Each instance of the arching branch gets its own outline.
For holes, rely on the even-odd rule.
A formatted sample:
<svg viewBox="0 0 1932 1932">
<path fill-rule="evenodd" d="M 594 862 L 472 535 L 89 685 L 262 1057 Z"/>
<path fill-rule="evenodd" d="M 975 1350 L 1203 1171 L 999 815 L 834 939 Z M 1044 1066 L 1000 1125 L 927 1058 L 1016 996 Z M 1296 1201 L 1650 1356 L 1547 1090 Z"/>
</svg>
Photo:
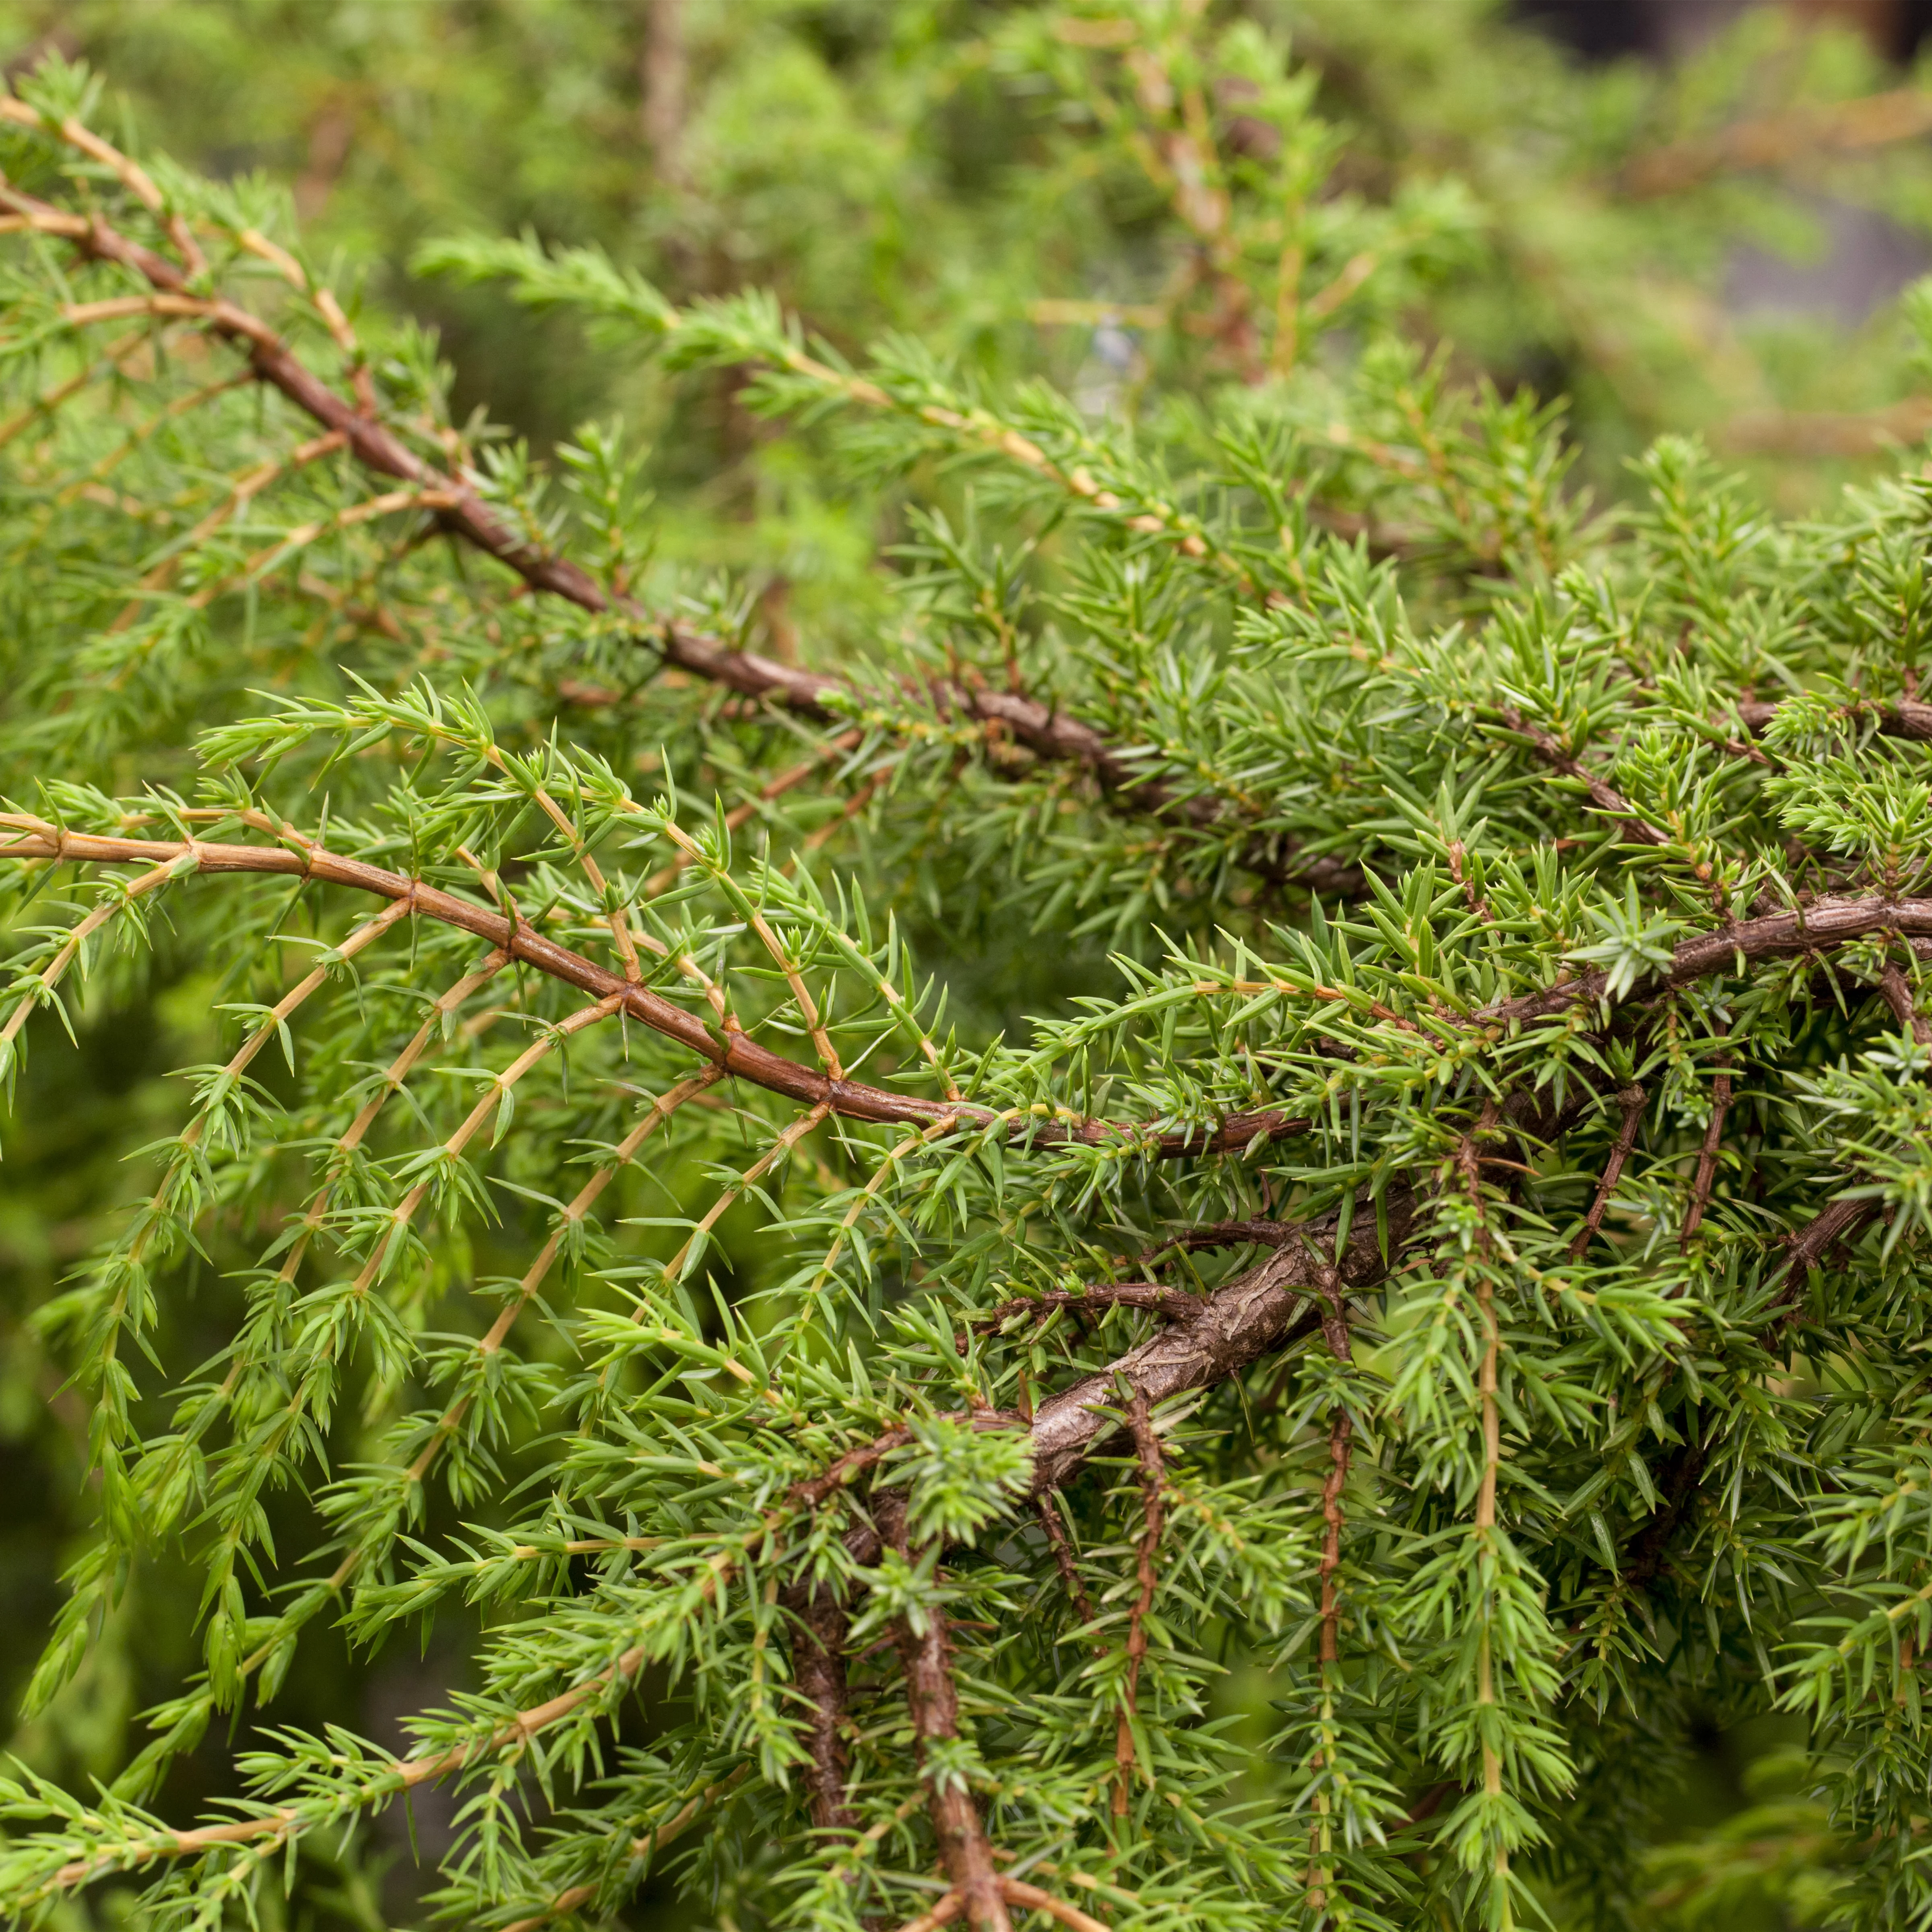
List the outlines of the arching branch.
<svg viewBox="0 0 1932 1932">
<path fill-rule="evenodd" d="M 1063 1118 L 904 1094 L 831 1076 L 782 1055 L 733 1026 L 713 1028 L 650 988 L 626 979 L 544 935 L 535 927 L 404 874 L 332 853 L 304 839 L 276 848 L 182 840 L 146 840 L 75 832 L 22 814 L 0 814 L 0 825 L 16 836 L 0 845 L 0 858 L 74 863 L 172 865 L 206 874 L 260 874 L 304 878 L 408 903 L 413 914 L 470 932 L 513 958 L 598 998 L 728 1073 L 776 1094 L 848 1118 L 879 1122 L 950 1123 L 967 1130 L 994 1130 L 1032 1146 L 1137 1144 L 1157 1157 L 1176 1158 L 1239 1150 L 1256 1140 L 1304 1132 L 1306 1122 L 1275 1111 L 1231 1114 L 1216 1128 L 1169 1130 L 1151 1125 Z"/>
</svg>

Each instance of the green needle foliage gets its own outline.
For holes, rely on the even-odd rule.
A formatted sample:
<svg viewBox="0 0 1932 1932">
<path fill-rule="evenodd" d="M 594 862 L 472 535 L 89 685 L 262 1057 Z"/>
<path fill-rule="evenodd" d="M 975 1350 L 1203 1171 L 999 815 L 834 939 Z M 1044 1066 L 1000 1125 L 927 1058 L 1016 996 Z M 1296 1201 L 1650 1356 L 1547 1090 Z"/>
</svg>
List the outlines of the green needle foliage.
<svg viewBox="0 0 1932 1932">
<path fill-rule="evenodd" d="M 186 975 L 216 1047 L 182 1076 L 125 1210 L 34 1316 L 86 1445 L 94 1516 L 27 1705 L 55 1714 L 153 1580 L 190 1569 L 194 1658 L 95 1788 L 17 1767 L 1 1790 L 0 1906 L 22 1921 L 190 1928 L 380 1918 L 364 1850 L 372 1820 L 441 1797 L 427 1914 L 500 1932 L 615 1916 L 649 1882 L 721 1928 L 1349 1928 L 1633 1924 L 1772 1886 L 1846 1926 L 1932 1921 L 1920 1661 L 1932 1631 L 1923 1294 L 1932 1208 L 1932 706 L 1920 700 L 1932 496 L 1904 465 L 1804 522 L 1779 521 L 1690 440 L 1658 441 L 1615 518 L 1574 487 L 1561 414 L 1388 332 L 1466 221 L 1460 190 L 1347 193 L 1347 146 L 1279 39 L 1154 6 L 1003 21 L 1000 70 L 1061 101 L 1100 167 L 1144 154 L 1192 251 L 1178 322 L 1123 394 L 1081 398 L 902 333 L 842 347 L 767 292 L 669 290 L 596 247 L 458 236 L 422 249 L 420 271 L 561 314 L 667 388 L 726 380 L 765 436 L 850 485 L 878 542 L 832 650 L 760 633 L 746 583 L 665 564 L 638 440 L 606 422 L 543 461 L 450 402 L 431 339 L 336 288 L 260 182 L 214 182 L 105 140 L 86 74 L 55 61 L 0 102 L 6 734 L 1 1066 L 24 1096 L 61 1036 Z M 1646 1864 L 1692 1717 L 1778 1712 L 1806 1736 L 1762 1810 L 1709 1844 Z M 389 1745 L 275 1708 L 320 1648 L 400 1648 L 421 1632 L 461 1655 L 453 1687 Z"/>
</svg>

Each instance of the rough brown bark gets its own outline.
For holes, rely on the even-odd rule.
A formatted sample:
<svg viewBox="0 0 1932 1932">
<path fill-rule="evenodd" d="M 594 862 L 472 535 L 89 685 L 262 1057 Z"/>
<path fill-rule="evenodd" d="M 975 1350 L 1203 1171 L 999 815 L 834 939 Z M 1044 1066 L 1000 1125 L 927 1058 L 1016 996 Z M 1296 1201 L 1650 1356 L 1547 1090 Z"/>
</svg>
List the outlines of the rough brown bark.
<svg viewBox="0 0 1932 1932">
<path fill-rule="evenodd" d="M 829 1592 L 814 1592 L 799 1617 L 794 1645 L 794 1670 L 797 1686 L 810 1705 L 808 1792 L 812 1822 L 820 1831 L 850 1831 L 857 1826 L 848 1803 L 849 1760 L 844 1734 L 847 1708 L 847 1676 L 844 1653 L 848 1622 L 842 1606 Z"/>
</svg>

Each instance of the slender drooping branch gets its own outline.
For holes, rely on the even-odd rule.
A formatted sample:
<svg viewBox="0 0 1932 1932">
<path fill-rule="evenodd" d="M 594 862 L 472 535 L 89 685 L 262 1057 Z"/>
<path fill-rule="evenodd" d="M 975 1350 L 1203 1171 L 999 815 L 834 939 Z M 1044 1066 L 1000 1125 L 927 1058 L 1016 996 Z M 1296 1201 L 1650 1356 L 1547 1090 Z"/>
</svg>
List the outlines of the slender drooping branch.
<svg viewBox="0 0 1932 1932">
<path fill-rule="evenodd" d="M 605 586 L 572 559 L 530 544 L 491 508 L 466 476 L 428 461 L 374 414 L 367 386 L 353 404 L 308 368 L 268 322 L 235 302 L 191 294 L 188 274 L 165 257 L 120 232 L 97 214 L 82 218 L 3 183 L 0 202 L 40 232 L 70 242 L 82 256 L 124 268 L 156 290 L 152 312 L 193 322 L 244 353 L 254 378 L 278 392 L 326 430 L 368 470 L 415 486 L 443 530 L 508 568 L 532 588 L 596 615 L 621 616 L 652 640 L 668 667 L 824 724 L 844 720 L 864 695 L 843 679 L 800 668 L 733 646 Z M 1070 763 L 1088 771 L 1108 804 L 1188 830 L 1209 832 L 1228 820 L 1228 802 L 1168 783 L 1094 727 L 1034 697 L 953 677 L 930 681 L 928 695 L 941 716 L 959 716 L 1004 734 L 1042 761 Z M 1358 896 L 1366 889 L 1359 866 L 1326 856 L 1304 854 L 1286 834 L 1255 836 L 1240 848 L 1243 866 L 1272 881 L 1331 895 Z M 0 102 L 9 117 L 39 126 L 38 117 L 16 103 Z M 854 388 L 860 400 L 873 400 L 872 385 Z"/>
<path fill-rule="evenodd" d="M 838 1078 L 786 1058 L 731 1025 L 714 1028 L 674 1002 L 543 935 L 535 926 L 406 875 L 337 854 L 291 833 L 290 844 L 268 847 L 182 840 L 148 841 L 75 832 L 21 814 L 0 814 L 0 827 L 16 835 L 0 845 L 0 859 L 50 860 L 66 863 L 181 864 L 205 874 L 272 874 L 347 887 L 409 904 L 413 914 L 472 932 L 496 948 L 557 980 L 591 993 L 731 1075 L 782 1096 L 851 1119 L 996 1130 L 1034 1146 L 1109 1145 L 1134 1140 L 1164 1158 L 1244 1148 L 1255 1139 L 1305 1132 L 1306 1122 L 1275 1112 L 1229 1115 L 1217 1129 L 1154 1130 L 1142 1138 L 1136 1128 L 1086 1120 L 1049 1119 L 1022 1110 L 1000 1111 L 962 1102 L 924 1099 Z"/>
<path fill-rule="evenodd" d="M 620 996 L 627 1013 L 731 1074 L 782 1096 L 854 1119 L 998 1129 L 1034 1146 L 1137 1143 L 1160 1158 L 1205 1156 L 1306 1132 L 1308 1120 L 1275 1109 L 1228 1114 L 1218 1126 L 1169 1130 L 1142 1124 L 1058 1118 L 898 1094 L 832 1076 L 784 1057 L 734 1028 L 713 1030 L 685 1009 L 546 938 L 530 926 L 400 874 L 332 854 L 304 839 L 280 847 L 130 838 L 75 832 L 23 814 L 0 814 L 0 826 L 16 834 L 0 846 L 0 859 L 152 866 L 191 862 L 198 872 L 296 875 L 411 902 L 414 912 L 469 931 L 532 966 L 602 998 Z M 1724 927 L 1678 943 L 1670 966 L 1640 980 L 1623 998 L 1627 1004 L 1759 961 L 1810 954 L 1882 932 L 1932 938 L 1932 898 L 1838 898 Z M 1539 992 L 1516 997 L 1471 1015 L 1474 1025 L 1500 1028 L 1549 1018 L 1606 997 L 1610 974 L 1598 968 Z"/>
</svg>

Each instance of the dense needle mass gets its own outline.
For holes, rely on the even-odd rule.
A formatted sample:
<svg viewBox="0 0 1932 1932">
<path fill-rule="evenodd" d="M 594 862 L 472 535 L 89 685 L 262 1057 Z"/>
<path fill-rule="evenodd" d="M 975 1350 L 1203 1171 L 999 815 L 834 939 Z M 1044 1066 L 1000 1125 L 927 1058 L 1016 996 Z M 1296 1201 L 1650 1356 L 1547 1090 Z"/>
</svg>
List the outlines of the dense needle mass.
<svg viewBox="0 0 1932 1932">
<path fill-rule="evenodd" d="M 1932 498 L 1914 461 L 1809 523 L 1775 520 L 1689 440 L 1658 442 L 1621 519 L 1568 489 L 1561 420 L 1378 339 L 1312 404 L 1292 368 L 1346 306 L 1351 255 L 1264 311 L 1240 250 L 1199 258 L 1250 382 L 1127 428 L 1039 386 L 1006 393 L 899 338 L 850 364 L 763 296 L 675 302 L 596 250 L 458 238 L 424 251 L 424 272 L 508 286 L 678 372 L 734 371 L 740 401 L 891 483 L 894 615 L 837 656 L 749 649 L 741 604 L 657 597 L 634 453 L 617 428 L 586 430 L 544 466 L 448 415 L 446 376 L 418 334 L 373 338 L 253 193 L 133 160 L 88 126 L 82 78 L 56 64 L 0 106 L 10 638 L 0 876 L 12 941 L 0 1028 L 8 1078 L 81 1001 L 124 996 L 146 958 L 223 973 L 222 1059 L 191 1068 L 143 1195 L 39 1318 L 82 1398 L 99 1519 L 29 1697 L 56 1696 L 142 1564 L 185 1555 L 202 1572 L 198 1664 L 104 1792 L 9 1782 L 0 1905 L 28 1918 L 109 1893 L 158 1926 L 214 1927 L 354 1863 L 362 1822 L 434 1784 L 458 1794 L 434 1910 L 497 1929 L 604 1916 L 667 1871 L 722 1925 L 1262 1928 L 1628 1922 L 1666 1762 L 1697 1712 L 1801 1713 L 1819 1879 L 1852 1924 L 1900 1925 L 1929 1909 L 1918 1660 L 1932 1631 L 1924 1258 L 1932 1210 L 1932 726 L 1919 690 Z M 460 1634 L 471 1688 L 410 1720 L 404 1749 L 279 1723 L 275 1694 L 332 1626 L 368 1647 L 424 1624 Z M 1108 986 L 1000 1031 L 976 971 L 1100 942 Z M 1114 28 L 1067 44 L 1132 74 L 1169 158 L 1219 152 Z M 170 1766 L 220 1736 L 246 1797 L 194 1818 L 166 1808 Z M 218 1352 L 188 1360 L 166 1316 L 200 1258 L 229 1296 Z M 1217 1702 L 1231 1670 L 1266 1684 L 1264 1725 Z M 767 1272 L 739 1278 L 724 1225 L 754 1227 Z"/>
</svg>

